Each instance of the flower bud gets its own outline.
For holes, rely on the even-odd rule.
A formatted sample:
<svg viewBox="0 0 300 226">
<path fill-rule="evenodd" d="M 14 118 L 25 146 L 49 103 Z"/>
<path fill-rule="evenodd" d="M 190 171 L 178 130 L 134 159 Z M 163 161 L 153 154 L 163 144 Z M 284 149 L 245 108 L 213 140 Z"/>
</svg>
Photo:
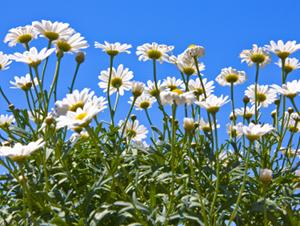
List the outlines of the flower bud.
<svg viewBox="0 0 300 226">
<path fill-rule="evenodd" d="M 136 115 L 132 114 L 130 117 L 133 122 L 137 119 Z"/>
<path fill-rule="evenodd" d="M 14 104 L 10 104 L 9 107 L 9 109 L 13 111 L 15 108 Z"/>
<path fill-rule="evenodd" d="M 79 64 L 83 63 L 85 59 L 85 54 L 83 52 L 79 52 L 79 54 L 78 52 L 75 58 L 76 62 Z"/>
<path fill-rule="evenodd" d="M 291 114 L 294 112 L 294 109 L 290 107 L 288 109 L 288 113 Z"/>
<path fill-rule="evenodd" d="M 45 119 L 45 123 L 49 126 L 56 121 L 54 119 L 52 116 L 47 116 Z"/>
<path fill-rule="evenodd" d="M 183 122 L 183 126 L 186 132 L 189 133 L 193 131 L 194 130 L 195 122 L 194 124 L 194 119 L 192 118 L 184 118 Z"/>
<path fill-rule="evenodd" d="M 274 104 L 278 106 L 280 105 L 280 99 L 278 99 L 274 101 Z"/>
<path fill-rule="evenodd" d="M 250 101 L 249 97 L 248 96 L 244 96 L 243 100 L 244 104 L 248 104 Z"/>
<path fill-rule="evenodd" d="M 133 82 L 132 85 L 132 93 L 134 97 L 138 97 L 141 96 L 144 90 L 144 84 L 140 82 Z"/>
<path fill-rule="evenodd" d="M 271 183 L 272 179 L 272 170 L 268 169 L 262 169 L 261 168 L 259 177 L 260 181 L 261 181 L 265 184 L 267 184 Z"/>
<path fill-rule="evenodd" d="M 203 56 L 205 55 L 205 51 L 204 47 L 197 45 L 192 44 L 192 45 L 189 46 L 186 51 L 188 55 L 194 58 L 198 58 Z"/>
</svg>

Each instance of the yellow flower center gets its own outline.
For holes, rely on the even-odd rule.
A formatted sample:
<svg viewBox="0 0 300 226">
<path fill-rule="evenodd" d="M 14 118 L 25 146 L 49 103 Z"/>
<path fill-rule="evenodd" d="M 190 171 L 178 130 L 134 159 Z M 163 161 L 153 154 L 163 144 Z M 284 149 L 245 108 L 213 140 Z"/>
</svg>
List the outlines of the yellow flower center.
<svg viewBox="0 0 300 226">
<path fill-rule="evenodd" d="M 255 54 L 250 57 L 250 58 L 253 63 L 259 63 L 259 64 L 264 62 L 266 58 L 266 56 L 262 54 Z"/>
<path fill-rule="evenodd" d="M 172 91 L 176 89 L 178 89 L 176 85 L 168 85 L 168 88 Z"/>
<path fill-rule="evenodd" d="M 119 52 L 120 51 L 114 50 L 107 50 L 106 53 L 111 56 L 116 56 Z"/>
<path fill-rule="evenodd" d="M 177 89 L 170 90 L 173 92 L 178 94 L 179 95 L 183 94 L 183 91 L 179 89 L 175 88 Z"/>
<path fill-rule="evenodd" d="M 72 47 L 71 46 L 70 44 L 63 40 L 59 40 L 57 43 L 57 46 L 61 51 L 66 52 L 70 51 Z"/>
<path fill-rule="evenodd" d="M 229 83 L 233 83 L 237 82 L 239 77 L 238 76 L 237 74 L 228 74 L 225 78 L 225 80 Z"/>
<path fill-rule="evenodd" d="M 46 31 L 45 33 L 44 31 L 44 36 L 50 40 L 50 41 L 57 40 L 59 36 L 59 34 L 55 32 L 50 31 Z"/>
<path fill-rule="evenodd" d="M 285 64 L 284 69 L 287 74 L 293 71 L 294 69 L 294 67 L 290 65 L 286 65 Z"/>
<path fill-rule="evenodd" d="M 32 83 L 30 82 L 23 84 L 21 87 L 22 90 L 26 91 L 30 90 L 31 86 L 32 88 Z"/>
<path fill-rule="evenodd" d="M 191 44 L 187 47 L 190 49 L 196 47 L 196 45 L 195 44 Z"/>
<path fill-rule="evenodd" d="M 140 108 L 145 109 L 147 109 L 150 105 L 151 104 L 147 101 L 144 101 L 140 103 Z"/>
<path fill-rule="evenodd" d="M 155 88 L 149 91 L 149 93 L 150 95 L 156 97 L 158 95 L 159 91 L 160 90 L 156 90 Z"/>
<path fill-rule="evenodd" d="M 69 111 L 73 111 L 74 112 L 79 108 L 83 108 L 84 107 L 84 103 L 81 101 L 79 101 L 74 104 L 70 106 L 69 107 Z"/>
<path fill-rule="evenodd" d="M 147 53 L 148 57 L 151 59 L 152 59 L 156 60 L 161 58 L 162 54 L 160 51 L 152 49 L 153 50 L 149 50 Z"/>
<path fill-rule="evenodd" d="M 114 77 L 113 79 L 112 77 L 111 84 L 113 87 L 118 89 L 119 88 L 122 86 L 122 78 L 118 77 Z"/>
<path fill-rule="evenodd" d="M 20 35 L 17 40 L 18 42 L 24 44 L 29 43 L 32 39 L 33 38 L 31 34 L 22 34 L 24 35 Z"/>
<path fill-rule="evenodd" d="M 136 131 L 132 129 L 128 129 L 127 131 L 127 135 L 130 137 L 135 137 L 137 135 Z"/>
<path fill-rule="evenodd" d="M 187 76 L 189 76 L 195 73 L 195 69 L 192 67 L 185 67 L 184 66 L 183 71 Z"/>
<path fill-rule="evenodd" d="M 220 107 L 216 106 L 211 106 L 213 107 L 210 107 L 206 110 L 210 113 L 215 113 L 219 111 Z"/>
<path fill-rule="evenodd" d="M 264 102 L 267 98 L 267 96 L 263 93 L 257 93 L 257 98 L 258 102 Z"/>
<path fill-rule="evenodd" d="M 276 53 L 278 57 L 282 59 L 286 59 L 290 54 L 289 52 L 278 52 Z"/>
<path fill-rule="evenodd" d="M 87 115 L 87 113 L 86 112 L 82 112 L 82 113 L 77 114 L 75 118 L 75 119 L 80 120 L 84 119 Z"/>
</svg>

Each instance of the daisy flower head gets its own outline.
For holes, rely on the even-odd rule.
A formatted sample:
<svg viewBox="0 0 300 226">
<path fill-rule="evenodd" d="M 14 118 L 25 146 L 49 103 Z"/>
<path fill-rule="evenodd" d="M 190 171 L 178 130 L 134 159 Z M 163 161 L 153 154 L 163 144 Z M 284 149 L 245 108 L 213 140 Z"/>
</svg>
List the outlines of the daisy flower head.
<svg viewBox="0 0 300 226">
<path fill-rule="evenodd" d="M 106 41 L 104 41 L 104 44 L 98 43 L 100 42 L 95 42 L 95 48 L 103 49 L 101 50 L 111 56 L 115 56 L 119 54 L 120 53 L 124 52 L 125 53 L 130 54 L 130 51 L 127 49 L 129 49 L 133 46 L 129 44 L 122 44 L 118 42 L 114 43 L 110 43 Z"/>
<path fill-rule="evenodd" d="M 186 54 L 191 57 L 193 58 L 197 58 L 201 57 L 205 55 L 205 51 L 204 47 L 198 45 L 192 44 L 185 50 L 185 54 Z"/>
<path fill-rule="evenodd" d="M 132 84 L 131 91 L 134 97 L 136 98 L 142 95 L 144 91 L 144 85 L 145 87 L 144 83 L 141 82 L 137 82 L 136 81 L 132 82 Z"/>
<path fill-rule="evenodd" d="M 86 40 L 82 37 L 80 33 L 76 33 L 67 37 L 56 40 L 55 42 L 57 49 L 63 52 L 72 53 L 76 53 L 80 51 L 89 47 L 89 46 Z"/>
<path fill-rule="evenodd" d="M 284 65 L 284 69 L 287 74 L 291 72 L 300 68 L 300 64 L 298 59 L 296 58 L 286 58 L 285 61 Z M 282 67 L 282 60 L 279 59 L 277 63 L 274 64 L 278 65 L 281 69 Z"/>
<path fill-rule="evenodd" d="M 0 128 L 8 128 L 11 124 L 15 122 L 15 119 L 13 115 L 9 115 L 5 114 L 7 115 L 0 115 Z"/>
<path fill-rule="evenodd" d="M 85 104 L 92 100 L 94 96 L 94 92 L 87 88 L 86 88 L 81 91 L 77 90 L 75 90 L 71 93 L 66 95 L 66 97 L 61 100 L 56 101 L 55 103 L 55 107 L 54 111 L 56 116 L 65 115 L 68 111 L 72 111 L 75 112 L 78 108 L 82 108 L 86 105 Z"/>
<path fill-rule="evenodd" d="M 188 133 L 192 132 L 195 128 L 195 122 L 193 118 L 187 118 L 186 116 L 183 120 L 183 127 L 187 133 Z"/>
<path fill-rule="evenodd" d="M 252 118 L 255 114 L 255 107 L 254 105 L 250 107 L 246 106 L 246 108 L 243 108 L 245 107 L 235 109 L 235 113 L 238 117 L 239 116 L 243 117 L 248 120 Z"/>
<path fill-rule="evenodd" d="M 151 108 L 153 104 L 156 100 L 155 98 L 147 94 L 144 94 L 140 96 L 136 99 L 134 106 L 135 104 L 136 110 L 145 110 Z M 132 97 L 130 97 L 130 101 L 127 103 L 132 104 L 134 98 Z"/>
<path fill-rule="evenodd" d="M 292 133 L 296 133 L 300 131 L 300 120 L 298 119 L 296 119 L 291 115 L 289 120 L 285 120 L 285 125 L 287 121 L 288 123 L 288 125 L 287 126 L 290 132 Z"/>
<path fill-rule="evenodd" d="M 294 81 L 288 82 L 286 83 L 281 86 L 279 86 L 275 84 L 271 86 L 275 91 L 287 97 L 292 99 L 296 97 L 300 91 L 300 80 L 292 80 Z"/>
<path fill-rule="evenodd" d="M 272 181 L 273 175 L 273 173 L 271 169 L 264 168 L 266 169 L 261 169 L 260 172 L 259 177 L 260 181 L 264 183 L 264 184 L 268 184 Z"/>
<path fill-rule="evenodd" d="M 242 84 L 246 79 L 246 75 L 244 71 L 238 71 L 235 69 L 231 67 L 227 67 L 229 68 L 224 68 L 222 69 L 220 74 L 217 76 L 216 81 L 222 86 L 229 86 L 232 84 Z"/>
<path fill-rule="evenodd" d="M 241 62 L 245 62 L 249 65 L 247 66 L 251 66 L 254 64 L 259 64 L 260 66 L 264 66 L 270 62 L 271 60 L 270 56 L 264 47 L 259 47 L 255 44 L 253 44 L 252 47 L 252 49 L 243 50 L 240 54 Z"/>
<path fill-rule="evenodd" d="M 166 89 L 165 85 L 160 81 L 162 80 L 158 80 L 157 83 L 157 88 L 156 90 L 155 82 L 154 82 L 150 80 L 147 81 L 147 86 L 145 88 L 145 93 L 153 97 L 155 97 L 162 91 Z"/>
<path fill-rule="evenodd" d="M 131 89 L 131 80 L 133 77 L 133 72 L 126 68 L 121 64 L 120 64 L 117 69 L 113 68 L 112 68 L 110 85 L 110 89 L 109 91 L 111 96 L 114 92 L 118 92 L 121 96 L 124 95 L 124 91 L 127 91 Z M 107 92 L 109 80 L 110 72 L 110 68 L 106 69 L 108 70 L 103 70 L 98 77 L 100 81 L 98 84 L 100 88 L 104 89 L 104 92 Z"/>
<path fill-rule="evenodd" d="M 27 91 L 31 89 L 34 81 L 35 86 L 39 85 L 38 84 L 38 81 L 36 77 L 35 77 L 33 82 L 32 83 L 31 77 L 29 73 L 28 73 L 24 76 L 20 76 L 22 77 L 15 76 L 14 79 L 16 81 L 10 81 L 10 84 L 13 86 L 10 88 L 15 88 L 25 90 L 23 91 Z"/>
<path fill-rule="evenodd" d="M 10 67 L 8 67 L 11 63 L 13 61 L 11 61 L 9 56 L 6 54 L 4 54 L 1 50 L 0 52 L 0 70 L 2 70 L 3 71 L 8 69 Z"/>
<path fill-rule="evenodd" d="M 298 155 L 299 157 L 300 153 L 300 149 L 294 149 L 290 147 L 288 148 L 280 148 L 281 153 L 286 156 L 290 158 L 293 157 L 297 156 Z"/>
<path fill-rule="evenodd" d="M 50 56 L 55 50 L 54 48 L 49 49 L 45 48 L 43 48 L 39 53 L 38 51 L 35 47 L 31 47 L 29 51 L 25 51 L 24 53 L 13 53 L 15 54 L 11 55 L 10 56 L 11 59 L 16 61 L 17 62 L 21 62 L 29 65 L 33 67 L 37 67 L 41 62 L 43 60 Z"/>
<path fill-rule="evenodd" d="M 212 94 L 213 95 L 208 96 L 205 100 L 199 101 L 194 102 L 201 107 L 205 108 L 208 112 L 214 114 L 218 112 L 220 108 L 220 107 L 229 102 L 228 97 L 229 96 L 225 96 L 225 97 L 222 95 L 219 97 L 216 96 Z"/>
<path fill-rule="evenodd" d="M 163 86 L 170 89 L 171 90 L 178 89 L 182 89 L 184 88 L 184 84 L 182 80 L 180 79 L 175 78 L 177 77 L 167 77 L 167 78 L 163 80 L 163 82 L 162 86 Z"/>
<path fill-rule="evenodd" d="M 86 103 L 83 107 L 83 108 L 79 107 L 76 111 L 69 111 L 65 114 L 67 115 L 62 115 L 57 118 L 57 128 L 62 128 L 66 126 L 70 129 L 76 132 L 80 133 L 84 127 L 88 126 L 93 118 L 101 111 L 105 108 L 105 104 L 104 101 L 101 105 L 103 106 L 98 106 L 99 100 L 94 100 L 96 101 L 90 101 Z"/>
<path fill-rule="evenodd" d="M 276 42 L 272 41 L 270 41 L 270 45 L 266 45 L 266 47 L 268 51 L 273 53 L 277 55 L 278 57 L 282 59 L 286 59 L 289 55 L 295 52 L 300 49 L 300 44 L 297 44 L 296 41 L 288 41 L 285 43 L 281 40 L 280 40 Z"/>
<path fill-rule="evenodd" d="M 205 78 L 202 80 L 204 88 L 204 89 L 203 91 L 203 88 L 201 82 L 199 78 L 194 79 L 196 80 L 189 80 L 188 86 L 189 90 L 194 92 L 195 96 L 199 99 L 203 99 L 200 97 L 204 97 L 204 90 L 206 94 L 208 96 L 212 94 L 214 90 L 215 86 L 214 85 L 214 81 L 207 81 L 207 79 Z"/>
<path fill-rule="evenodd" d="M 257 85 L 257 100 L 260 107 L 267 107 L 275 101 L 277 96 L 277 92 L 273 89 L 269 88 L 269 86 L 267 85 Z M 245 92 L 245 95 L 249 98 L 251 103 L 254 104 L 255 102 L 255 85 L 250 85 Z"/>
<path fill-rule="evenodd" d="M 176 64 L 179 70 L 186 75 L 189 76 L 197 74 L 197 69 L 195 65 L 194 59 L 190 57 L 187 57 L 186 54 L 180 54 L 177 59 L 177 60 Z M 205 65 L 202 63 L 198 63 L 198 67 L 200 72 L 205 70 Z"/>
<path fill-rule="evenodd" d="M 41 21 L 36 21 L 32 22 L 32 25 L 35 30 L 40 34 L 40 36 L 47 38 L 50 42 L 59 39 L 66 39 L 70 36 L 75 32 L 74 29 L 70 28 L 70 25 L 67 23 L 57 22 L 59 21 L 52 22 L 48 20 L 43 20 Z"/>
<path fill-rule="evenodd" d="M 248 126 L 245 125 L 241 128 L 244 135 L 252 142 L 258 139 L 266 134 L 271 132 L 274 128 L 269 124 L 259 125 L 261 124 L 255 124 L 251 122 Z"/>
<path fill-rule="evenodd" d="M 10 29 L 8 33 L 5 37 L 4 39 L 4 43 L 8 43 L 9 46 L 12 47 L 16 45 L 18 43 L 28 45 L 29 42 L 37 38 L 37 33 L 33 27 L 29 25 L 25 25 L 27 26 L 21 26 L 14 28 Z"/>
<path fill-rule="evenodd" d="M 193 92 L 189 91 L 190 92 L 185 92 L 181 89 L 172 89 L 174 90 L 167 89 L 169 90 L 165 90 L 160 93 L 160 97 L 162 105 L 168 104 L 172 105 L 174 104 L 178 105 L 185 104 L 191 104 L 194 102 L 195 98 L 195 96 Z"/>
<path fill-rule="evenodd" d="M 136 53 L 140 61 L 146 61 L 151 59 L 152 60 L 157 60 L 161 63 L 165 61 L 165 62 L 169 62 L 169 57 L 170 52 L 174 49 L 174 46 L 168 46 L 163 44 L 159 44 L 154 42 L 150 43 L 146 43 L 142 45 L 137 47 L 137 49 Z"/>
<path fill-rule="evenodd" d="M 29 156 L 34 152 L 41 148 L 45 145 L 45 143 L 42 138 L 36 141 L 28 143 L 26 145 L 19 143 L 14 144 L 12 147 L 6 146 L 4 146 L 0 147 L 0 156 L 7 157 L 8 157 L 14 161 L 18 162 L 22 162 Z"/>
<path fill-rule="evenodd" d="M 227 132 L 230 137 L 234 137 L 239 138 L 243 135 L 242 129 L 243 125 L 240 121 L 239 123 L 235 125 L 229 124 L 227 124 Z"/>
<path fill-rule="evenodd" d="M 126 126 L 125 123 L 122 119 L 118 124 L 120 128 L 119 130 L 120 134 L 123 132 L 123 127 L 125 126 L 125 130 L 124 128 L 124 133 L 129 140 L 133 140 L 131 141 L 137 142 L 141 141 L 147 137 L 148 130 L 147 129 L 144 125 L 140 125 L 138 120 L 130 121 L 129 120 L 126 124 Z"/>
<path fill-rule="evenodd" d="M 215 125 L 212 121 L 211 125 L 212 123 L 212 128 L 210 127 L 210 123 L 202 118 L 201 118 L 199 122 L 199 127 L 198 125 L 199 130 L 202 130 L 204 132 L 210 132 L 215 129 Z M 220 128 L 220 124 L 217 123 L 216 126 L 216 128 Z"/>
</svg>

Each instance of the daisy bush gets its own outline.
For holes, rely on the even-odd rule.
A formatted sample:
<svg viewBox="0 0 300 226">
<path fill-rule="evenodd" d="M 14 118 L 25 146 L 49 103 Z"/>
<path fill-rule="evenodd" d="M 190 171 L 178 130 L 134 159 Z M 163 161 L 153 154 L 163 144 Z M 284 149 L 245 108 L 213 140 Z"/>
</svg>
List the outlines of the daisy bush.
<svg viewBox="0 0 300 226">
<path fill-rule="evenodd" d="M 300 174 L 299 147 L 300 117 L 299 104 L 300 80 L 291 80 L 289 74 L 300 68 L 299 60 L 290 56 L 300 48 L 296 41 L 272 41 L 264 46 L 254 45 L 240 53 L 241 64 L 238 69 L 231 67 L 221 69 L 218 75 L 204 76 L 205 65 L 201 61 L 205 54 L 205 48 L 199 45 L 191 45 L 176 56 L 174 46 L 152 42 L 135 47 L 123 43 L 95 42 L 94 47 L 107 57 L 106 65 L 99 70 L 97 91 L 87 88 L 76 90 L 76 80 L 86 56 L 84 50 L 90 46 L 85 38 L 66 23 L 41 20 L 31 24 L 10 29 L 4 40 L 10 47 L 23 46 L 23 52 L 7 53 L 0 52 L 0 71 L 8 70 L 15 64 L 22 64 L 27 71 L 24 75 L 11 75 L 10 87 L 24 95 L 25 102 L 18 107 L 13 100 L 0 86 L 1 103 L 7 106 L 7 111 L 0 115 L 1 140 L 0 153 L 1 174 L 0 179 L 0 225 L 212 225 L 300 225 Z M 153 80 L 141 82 L 134 74 L 134 69 L 122 64 L 115 63 L 120 54 L 126 55 L 135 52 L 138 60 L 143 62 L 145 69 L 153 72 Z M 73 58 L 76 64 L 70 84 L 60 84 L 59 77 L 64 58 Z M 280 84 L 260 84 L 260 77 L 265 67 L 276 67 L 281 80 Z M 171 64 L 178 72 L 170 76 L 163 76 L 156 71 L 160 64 Z M 244 88 L 242 101 L 238 102 L 236 86 L 242 86 L 247 79 L 253 83 Z M 224 121 L 223 105 L 229 105 L 231 109 L 228 121 Z M 214 91 L 221 86 L 228 87 L 226 93 L 218 96 Z M 247 74 L 242 70 L 248 66 L 253 68 L 253 72 Z M 47 45 L 38 49 L 40 40 L 46 40 Z M 119 108 L 120 102 L 128 102 L 127 108 Z M 221 128 L 227 129 L 227 136 L 219 132 Z M 63 93 L 61 87 L 68 87 L 67 93 Z M 52 77 L 47 75 L 54 71 Z"/>
</svg>

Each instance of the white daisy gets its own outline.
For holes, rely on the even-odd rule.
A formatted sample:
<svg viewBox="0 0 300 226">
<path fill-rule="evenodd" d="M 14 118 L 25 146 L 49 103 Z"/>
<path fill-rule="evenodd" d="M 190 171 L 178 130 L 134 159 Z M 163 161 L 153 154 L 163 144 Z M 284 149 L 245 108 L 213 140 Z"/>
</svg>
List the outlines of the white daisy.
<svg viewBox="0 0 300 226">
<path fill-rule="evenodd" d="M 185 53 L 189 56 L 193 58 L 197 58 L 201 57 L 205 55 L 205 51 L 204 47 L 197 45 L 195 45 L 193 44 L 189 46 L 185 51 Z"/>
<path fill-rule="evenodd" d="M 145 93 L 151 96 L 155 97 L 157 96 L 157 92 L 156 87 L 154 82 L 150 80 L 147 81 L 147 86 L 145 88 Z M 165 90 L 166 87 L 164 85 L 159 79 L 157 82 L 157 88 L 159 93 L 164 90 Z"/>
<path fill-rule="evenodd" d="M 179 89 L 175 89 L 171 90 L 165 90 L 160 93 L 161 105 L 169 104 L 171 105 L 175 103 L 176 105 L 187 104 L 191 104 L 194 102 L 195 98 L 195 96 L 193 92 L 184 92 L 183 90 Z"/>
<path fill-rule="evenodd" d="M 298 155 L 299 157 L 300 153 L 300 149 L 294 149 L 290 147 L 291 148 L 280 148 L 281 153 L 286 156 L 289 157 L 293 157 Z"/>
<path fill-rule="evenodd" d="M 162 63 L 164 61 L 168 62 L 169 60 L 169 54 L 174 48 L 174 46 L 169 46 L 161 44 L 158 44 L 154 42 L 152 43 L 146 43 L 142 45 L 137 47 L 137 49 L 136 53 L 140 61 L 146 61 L 151 59 L 154 60 L 158 60 Z"/>
<path fill-rule="evenodd" d="M 136 110 L 143 110 L 151 108 L 153 104 L 156 100 L 155 98 L 149 95 L 145 94 L 144 94 L 140 96 L 136 99 L 134 106 L 135 104 Z M 127 103 L 132 104 L 133 98 L 134 97 L 130 97 L 130 101 Z"/>
<path fill-rule="evenodd" d="M 185 88 L 184 85 L 183 81 L 181 79 L 177 79 L 174 77 L 167 77 L 167 78 L 163 80 L 162 86 L 163 86 L 170 89 L 171 90 L 177 89 L 181 89 Z"/>
<path fill-rule="evenodd" d="M 287 125 L 290 132 L 295 133 L 299 132 L 300 130 L 300 123 L 299 119 L 296 119 L 291 115 L 288 121 L 287 121 L 288 117 L 287 118 L 284 123 L 285 125 L 288 122 L 288 125 Z"/>
<path fill-rule="evenodd" d="M 254 116 L 252 115 L 255 115 L 255 107 L 254 105 L 250 107 L 246 106 L 246 110 L 244 107 L 235 109 L 235 114 L 238 116 L 244 117 L 246 119 L 250 119 Z"/>
<path fill-rule="evenodd" d="M 229 102 L 228 97 L 229 96 L 225 96 L 225 97 L 222 95 L 219 97 L 216 96 L 212 94 L 213 95 L 208 96 L 205 100 L 199 101 L 194 102 L 201 107 L 205 108 L 209 113 L 215 113 L 219 111 L 220 107 Z"/>
<path fill-rule="evenodd" d="M 141 141 L 147 137 L 147 135 L 148 131 L 146 127 L 142 125 L 140 125 L 138 120 L 134 120 L 133 122 L 130 121 L 129 120 L 125 126 L 124 133 L 126 137 L 127 138 L 135 142 Z M 125 123 L 122 119 L 118 124 L 120 128 L 118 132 L 122 133 L 124 124 Z"/>
<path fill-rule="evenodd" d="M 21 77 L 16 76 L 14 77 L 15 81 L 10 81 L 10 84 L 13 85 L 11 88 L 15 88 L 25 90 L 23 91 L 28 91 L 32 86 L 33 85 L 30 74 L 27 73 L 25 76 L 21 76 Z M 34 83 L 37 87 L 38 84 L 38 81 L 36 77 L 34 79 Z"/>
<path fill-rule="evenodd" d="M 89 47 L 89 46 L 86 40 L 82 37 L 80 33 L 76 33 L 72 35 L 65 38 L 62 38 L 55 41 L 57 49 L 58 49 L 64 52 L 72 53 L 76 53 L 83 49 L 85 49 Z"/>
<path fill-rule="evenodd" d="M 71 93 L 66 95 L 66 97 L 61 100 L 56 101 L 55 104 L 55 111 L 54 111 L 56 116 L 64 115 L 68 112 L 66 111 L 71 111 L 75 112 L 78 108 L 83 108 L 85 104 L 92 100 L 94 96 L 94 92 L 87 88 L 86 88 L 81 91 L 75 90 Z"/>
<path fill-rule="evenodd" d="M 278 86 L 279 85 L 274 84 L 271 86 L 275 91 L 287 97 L 292 98 L 296 97 L 297 95 L 300 91 L 300 81 L 294 80 L 290 82 L 288 82 L 282 85 L 282 87 Z"/>
<path fill-rule="evenodd" d="M 48 41 L 53 41 L 59 39 L 66 39 L 74 33 L 74 29 L 70 28 L 70 25 L 67 23 L 57 22 L 59 21 L 52 22 L 47 20 L 43 20 L 40 22 L 41 21 L 36 21 L 32 22 L 32 25 L 34 28 L 40 35 L 41 36 L 46 38 L 50 40 Z"/>
<path fill-rule="evenodd" d="M 194 60 L 192 57 L 187 57 L 185 53 L 181 54 L 177 57 L 176 64 L 178 68 L 180 71 L 188 76 L 197 74 L 197 71 Z M 200 72 L 205 70 L 205 65 L 202 63 L 198 63 L 198 67 Z"/>
<path fill-rule="evenodd" d="M 124 95 L 124 91 L 127 91 L 131 89 L 131 81 L 130 81 L 133 77 L 133 72 L 126 68 L 124 70 L 124 66 L 122 64 L 118 66 L 117 70 L 114 68 L 112 68 L 111 78 L 110 87 L 110 95 L 111 95 L 117 91 L 120 95 Z M 107 70 L 103 70 L 98 77 L 100 81 L 98 84 L 100 88 L 104 89 L 104 92 L 107 92 L 108 85 L 109 79 L 110 69 L 108 68 Z"/>
<path fill-rule="evenodd" d="M 286 58 L 285 61 L 284 65 L 284 69 L 286 73 L 289 73 L 295 70 L 300 68 L 300 64 L 298 59 L 294 58 Z M 282 67 L 282 60 L 279 59 L 277 63 L 274 64 L 278 65 L 281 69 Z"/>
<path fill-rule="evenodd" d="M 231 67 L 227 67 L 229 68 L 224 68 L 222 69 L 220 74 L 217 76 L 216 80 L 220 85 L 225 86 L 229 86 L 232 84 L 237 85 L 235 84 L 240 84 L 244 83 L 246 79 L 246 75 L 244 71 L 238 71 L 235 69 Z"/>
<path fill-rule="evenodd" d="M 97 48 L 101 49 L 109 55 L 111 56 L 115 56 L 122 52 L 130 54 L 130 51 L 127 49 L 129 49 L 133 46 L 132 45 L 126 44 L 122 44 L 118 42 L 114 43 L 109 43 L 105 41 L 104 40 L 104 44 L 103 44 L 96 42 L 95 43 L 95 48 Z"/>
<path fill-rule="evenodd" d="M 204 91 L 201 82 L 199 78 L 196 78 L 196 80 L 189 80 L 188 87 L 190 91 L 193 91 L 197 98 L 200 99 L 204 98 Z M 208 82 L 206 78 L 202 79 L 202 80 L 206 95 L 208 96 L 212 94 L 214 90 L 215 86 L 214 85 L 214 81 L 210 81 Z"/>
<path fill-rule="evenodd" d="M 270 41 L 270 45 L 266 45 L 267 50 L 275 54 L 280 58 L 282 59 L 286 59 L 289 55 L 300 49 L 300 44 L 296 44 L 296 41 L 288 41 L 285 43 L 281 40 L 280 39 L 277 43 L 273 41 Z"/>
<path fill-rule="evenodd" d="M 245 62 L 250 66 L 252 66 L 254 64 L 259 64 L 260 66 L 264 66 L 270 62 L 271 60 L 270 56 L 267 51 L 263 47 L 259 47 L 255 44 L 253 44 L 252 47 L 252 49 L 243 50 L 240 54 L 241 62 Z"/>
<path fill-rule="evenodd" d="M 274 89 L 270 89 L 268 85 L 257 85 L 257 99 L 259 106 L 264 107 L 268 107 L 268 105 L 272 104 L 276 99 L 277 95 L 276 91 Z M 255 85 L 250 85 L 245 92 L 245 95 L 249 98 L 251 103 L 254 104 L 255 102 Z"/>
<path fill-rule="evenodd" d="M 10 126 L 11 124 L 15 122 L 15 119 L 13 115 L 9 115 L 5 114 L 7 115 L 0 115 L 0 127 L 2 128 L 6 128 Z"/>
<path fill-rule="evenodd" d="M 133 83 L 132 81 L 131 87 L 132 85 L 131 90 L 131 91 L 134 97 L 138 97 L 142 95 L 144 91 L 144 85 L 145 87 L 144 83 L 140 82 L 138 82 L 134 81 Z"/>
<path fill-rule="evenodd" d="M 38 51 L 35 47 L 31 47 L 29 51 L 25 51 L 24 53 L 13 53 L 15 54 L 11 55 L 10 56 L 11 59 L 16 61 L 17 62 L 22 62 L 34 67 L 38 66 L 41 62 L 43 60 L 50 56 L 55 50 L 54 48 L 49 49 L 45 48 L 43 48 L 39 53 Z"/>
<path fill-rule="evenodd" d="M 0 52 L 0 70 L 2 70 L 3 71 L 8 69 L 10 67 L 8 67 L 11 63 L 13 61 L 11 61 L 9 56 L 6 54 L 4 54 L 1 50 Z"/>
<path fill-rule="evenodd" d="M 190 132 L 194 130 L 195 128 L 195 122 L 193 118 L 189 118 L 185 117 L 183 120 L 183 127 L 185 130 L 185 131 L 189 133 Z"/>
<path fill-rule="evenodd" d="M 243 125 L 240 121 L 239 123 L 235 125 L 229 124 L 227 124 L 227 132 L 229 136 L 239 138 L 243 135 L 242 129 Z"/>
<path fill-rule="evenodd" d="M 272 180 L 273 174 L 272 170 L 266 168 L 264 169 L 260 169 L 259 179 L 264 183 L 267 184 L 271 182 Z"/>
<path fill-rule="evenodd" d="M 5 36 L 4 41 L 6 43 L 11 47 L 15 46 L 17 43 L 26 44 L 27 44 L 32 40 L 37 38 L 37 33 L 33 27 L 29 25 L 27 25 L 23 27 L 21 26 L 14 28 L 10 29 L 7 35 Z"/>
<path fill-rule="evenodd" d="M 45 145 L 45 143 L 42 138 L 36 141 L 28 143 L 27 145 L 24 145 L 20 143 L 13 144 L 15 145 L 11 147 L 5 146 L 0 147 L 0 156 L 7 157 L 11 158 L 14 162 L 15 161 L 19 162 L 24 160 L 34 152 L 41 148 Z"/>
<path fill-rule="evenodd" d="M 264 135 L 272 131 L 274 128 L 269 124 L 259 125 L 261 124 L 255 124 L 251 122 L 248 126 L 244 125 L 241 129 L 243 133 L 250 141 L 254 141 L 258 139 Z"/>
<path fill-rule="evenodd" d="M 88 126 L 92 119 L 101 111 L 106 108 L 105 103 L 103 98 L 101 105 L 100 107 L 98 104 L 100 102 L 91 100 L 84 105 L 83 108 L 79 107 L 76 111 L 68 111 L 65 115 L 61 115 L 61 116 L 57 118 L 57 128 L 62 128 L 66 126 L 70 129 L 73 130 L 77 132 L 81 132 L 84 127 Z"/>
<path fill-rule="evenodd" d="M 211 128 L 209 122 L 204 120 L 202 117 L 199 122 L 199 127 L 198 125 L 199 130 L 202 130 L 204 132 L 211 132 Z M 211 125 L 212 123 L 212 130 L 216 129 L 215 128 L 214 124 L 215 125 L 212 121 Z M 216 128 L 220 128 L 220 124 L 217 123 Z"/>
</svg>

